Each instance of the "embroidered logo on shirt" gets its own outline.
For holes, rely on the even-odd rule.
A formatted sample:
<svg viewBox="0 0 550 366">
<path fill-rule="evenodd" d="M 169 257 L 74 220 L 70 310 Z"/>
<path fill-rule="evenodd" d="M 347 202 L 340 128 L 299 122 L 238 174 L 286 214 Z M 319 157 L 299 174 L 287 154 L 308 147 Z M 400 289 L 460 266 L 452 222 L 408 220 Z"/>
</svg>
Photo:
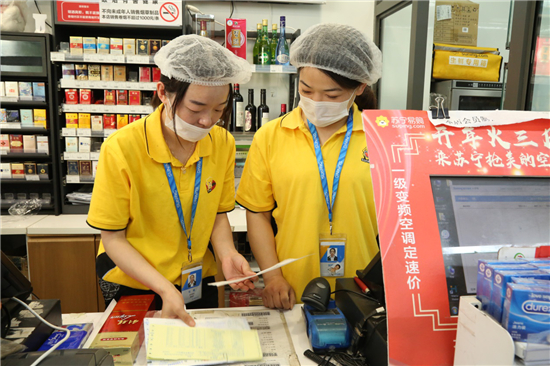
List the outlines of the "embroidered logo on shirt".
<svg viewBox="0 0 550 366">
<path fill-rule="evenodd" d="M 207 193 L 211 193 L 215 188 L 216 186 L 216 182 L 212 178 L 208 178 L 208 179 L 205 185 L 206 185 L 206 187 Z"/>
<path fill-rule="evenodd" d="M 367 147 L 365 147 L 362 151 L 362 156 L 361 161 L 363 162 L 370 163 Z"/>
</svg>

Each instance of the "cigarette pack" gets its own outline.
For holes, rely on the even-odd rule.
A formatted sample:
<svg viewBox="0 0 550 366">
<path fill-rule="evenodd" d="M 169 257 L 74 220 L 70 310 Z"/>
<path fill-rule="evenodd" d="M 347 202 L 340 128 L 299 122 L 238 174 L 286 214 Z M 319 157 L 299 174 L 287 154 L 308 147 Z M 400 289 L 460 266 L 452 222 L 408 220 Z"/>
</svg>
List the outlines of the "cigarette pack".
<svg viewBox="0 0 550 366">
<path fill-rule="evenodd" d="M 24 168 L 26 176 L 27 175 L 35 175 L 37 174 L 37 170 L 36 163 L 28 162 L 26 163 L 24 163 Z"/>
<path fill-rule="evenodd" d="M 4 97 L 5 95 L 5 83 L 4 81 L 0 81 L 0 97 Z"/>
<path fill-rule="evenodd" d="M 246 23 L 246 19 L 226 19 L 225 34 L 225 40 L 226 48 L 233 53 L 238 56 L 242 58 L 246 59 L 247 39 Z"/>
<path fill-rule="evenodd" d="M 83 37 L 83 53 L 86 54 L 93 54 L 97 53 L 96 37 Z"/>
<path fill-rule="evenodd" d="M 123 42 L 122 38 L 111 38 L 110 41 L 110 53 L 112 54 L 116 54 L 120 55 L 123 54 Z"/>
<path fill-rule="evenodd" d="M 5 89 L 6 97 L 13 97 L 17 98 L 19 95 L 19 91 L 18 82 L 6 81 L 5 84 Z"/>
<path fill-rule="evenodd" d="M 136 41 L 135 39 L 125 38 L 123 39 L 124 53 L 126 55 L 135 55 L 136 53 Z"/>
<path fill-rule="evenodd" d="M 68 104 L 77 104 L 79 103 L 79 99 L 78 90 L 76 89 L 66 89 L 65 92 L 65 103 Z"/>
<path fill-rule="evenodd" d="M 19 110 L 12 110 L 8 109 L 7 111 L 6 109 L 6 119 L 8 123 L 16 122 L 20 122 L 20 115 Z"/>
<path fill-rule="evenodd" d="M 124 114 L 117 114 L 117 129 L 120 129 L 125 126 L 128 125 L 128 115 Z"/>
<path fill-rule="evenodd" d="M 11 174 L 13 179 L 25 179 L 25 175 L 24 164 L 22 163 L 12 163 L 11 166 Z"/>
<path fill-rule="evenodd" d="M 117 105 L 128 105 L 128 91 L 126 90 L 117 90 L 116 93 Z"/>
<path fill-rule="evenodd" d="M 90 152 L 91 142 L 91 138 L 89 137 L 79 137 L 79 144 L 78 151 L 84 153 L 88 153 Z"/>
<path fill-rule="evenodd" d="M 102 37 L 98 37 L 97 40 L 97 45 L 98 53 L 101 54 L 109 54 L 110 52 L 110 42 L 109 38 Z"/>
<path fill-rule="evenodd" d="M 113 114 L 105 114 L 103 115 L 104 125 L 104 129 L 116 129 L 116 116 Z"/>
<path fill-rule="evenodd" d="M 49 168 L 47 163 L 37 163 L 37 172 L 40 178 L 41 179 L 45 180 L 49 179 Z"/>
<path fill-rule="evenodd" d="M 103 119 L 102 115 L 92 115 L 91 118 L 91 127 L 92 131 L 102 131 L 103 129 Z"/>
<path fill-rule="evenodd" d="M 42 153 L 49 154 L 49 143 L 48 136 L 38 136 L 36 137 L 37 145 L 37 151 L 38 153 Z"/>
<path fill-rule="evenodd" d="M 36 137 L 33 135 L 24 135 L 23 138 L 23 149 L 25 153 L 35 153 L 36 151 Z"/>
<path fill-rule="evenodd" d="M 9 163 L 0 163 L 0 178 L 3 179 L 11 179 L 12 177 L 11 164 Z"/>
<path fill-rule="evenodd" d="M 135 122 L 136 121 L 140 119 L 140 115 L 136 114 L 133 114 L 129 115 L 129 123 Z"/>
<path fill-rule="evenodd" d="M 113 81 L 113 66 L 111 65 L 101 65 L 101 80 L 104 81 Z"/>
<path fill-rule="evenodd" d="M 0 151 L 4 151 L 8 152 L 10 151 L 10 147 L 9 134 L 0 134 Z"/>
<path fill-rule="evenodd" d="M 128 72 L 128 81 L 133 82 L 138 82 L 138 79 L 139 75 L 137 69 L 129 69 Z"/>
<path fill-rule="evenodd" d="M 101 79 L 101 66 L 98 64 L 92 64 L 88 65 L 88 79 L 94 81 L 100 81 Z"/>
<path fill-rule="evenodd" d="M 145 39 L 138 39 L 137 42 L 137 54 L 140 55 L 149 55 L 149 40 Z"/>
<path fill-rule="evenodd" d="M 10 136 L 9 134 L 10 144 L 10 150 L 12 153 L 15 152 L 22 152 L 23 150 L 23 135 L 15 134 L 11 134 Z"/>
<path fill-rule="evenodd" d="M 2 108 L 0 110 L 0 123 L 6 123 L 7 121 L 7 114 L 6 109 Z"/>
<path fill-rule="evenodd" d="M 45 83 L 43 82 L 33 82 L 33 100 L 38 101 L 44 101 L 46 100 Z"/>
<path fill-rule="evenodd" d="M 74 349 L 80 349 L 85 343 L 93 330 L 93 323 L 83 323 L 79 324 L 74 324 L 61 326 L 71 331 L 69 338 L 56 348 L 57 350 Z M 65 337 L 66 333 L 65 331 L 55 330 L 50 336 L 38 350 L 39 351 L 46 351 L 48 350 L 58 343 Z"/>
<path fill-rule="evenodd" d="M 141 92 L 139 91 L 129 91 L 129 105 L 140 105 L 141 103 Z"/>
<path fill-rule="evenodd" d="M 73 55 L 82 55 L 83 53 L 83 37 L 71 36 L 70 39 L 70 54 Z"/>
<path fill-rule="evenodd" d="M 115 90 L 105 90 L 104 93 L 104 105 L 115 105 L 116 103 L 116 95 Z"/>
<path fill-rule="evenodd" d="M 24 100 L 33 100 L 32 82 L 24 82 L 20 81 L 19 84 L 19 99 Z"/>
<path fill-rule="evenodd" d="M 80 175 L 86 177 L 92 177 L 92 170 L 91 161 L 80 161 L 79 164 L 80 171 Z"/>
<path fill-rule="evenodd" d="M 114 68 L 114 81 L 126 81 L 126 66 L 120 65 L 115 65 Z"/>
<path fill-rule="evenodd" d="M 77 127 L 81 128 L 90 129 L 91 127 L 91 115 L 88 113 L 80 113 L 78 114 L 79 122 L 78 121 L 79 126 Z"/>
<path fill-rule="evenodd" d="M 86 105 L 92 104 L 92 91 L 89 89 L 80 89 L 80 104 L 88 104 Z"/>
<path fill-rule="evenodd" d="M 74 80 L 75 78 L 75 65 L 73 64 L 62 64 L 62 78 L 65 79 L 69 79 Z"/>
<path fill-rule="evenodd" d="M 171 41 L 169 40 L 162 40 L 161 45 L 162 47 L 166 45 Z"/>
<path fill-rule="evenodd" d="M 98 165 L 98 161 L 94 161 L 96 160 L 92 161 L 92 173 L 94 178 L 95 178 L 97 171 Z"/>
<path fill-rule="evenodd" d="M 79 162 L 77 161 L 67 161 L 67 174 L 70 175 L 79 175 Z"/>
<path fill-rule="evenodd" d="M 123 296 L 117 304 L 94 340 L 90 346 L 92 348 L 103 348 L 113 356 L 116 364 L 125 364 L 132 365 L 144 340 L 143 324 L 143 320 L 154 305 L 154 295 L 139 295 L 135 296 Z"/>
<path fill-rule="evenodd" d="M 76 80 L 88 80 L 88 65 L 86 64 L 76 64 L 75 66 L 75 70 Z"/>
<path fill-rule="evenodd" d="M 46 110 L 44 109 L 34 109 L 33 111 L 34 125 L 36 127 L 40 127 L 47 128 L 47 123 Z"/>
<path fill-rule="evenodd" d="M 78 114 L 76 113 L 65 113 L 66 124 L 66 128 L 78 128 Z"/>
<path fill-rule="evenodd" d="M 21 123 L 23 127 L 32 127 L 34 126 L 34 122 L 33 111 L 32 109 L 21 109 L 20 112 Z"/>
<path fill-rule="evenodd" d="M 152 70 L 152 80 L 153 82 L 157 82 L 160 81 L 161 75 L 161 73 L 160 68 L 156 67 L 153 67 Z"/>
<path fill-rule="evenodd" d="M 139 81 L 142 82 L 151 82 L 151 68 L 149 67 L 139 67 Z"/>
<path fill-rule="evenodd" d="M 68 152 L 78 152 L 78 137 L 65 137 L 65 151 Z"/>
<path fill-rule="evenodd" d="M 151 55 L 153 55 L 160 50 L 161 46 L 161 40 L 157 40 L 151 39 L 153 40 L 149 40 L 150 52 Z"/>
</svg>

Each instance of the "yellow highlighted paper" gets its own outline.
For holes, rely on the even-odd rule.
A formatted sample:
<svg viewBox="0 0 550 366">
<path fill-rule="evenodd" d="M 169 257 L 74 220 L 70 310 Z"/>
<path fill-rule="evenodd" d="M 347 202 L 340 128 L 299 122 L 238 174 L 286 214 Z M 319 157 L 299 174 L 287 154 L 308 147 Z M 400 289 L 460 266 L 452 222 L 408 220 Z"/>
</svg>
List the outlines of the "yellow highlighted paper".
<svg viewBox="0 0 550 366">
<path fill-rule="evenodd" d="M 256 361 L 262 359 L 262 352 L 257 330 L 238 330 L 203 328 L 195 328 L 154 324 L 149 324 L 149 330 L 147 348 L 147 358 L 153 360 L 201 360 L 224 361 Z"/>
</svg>

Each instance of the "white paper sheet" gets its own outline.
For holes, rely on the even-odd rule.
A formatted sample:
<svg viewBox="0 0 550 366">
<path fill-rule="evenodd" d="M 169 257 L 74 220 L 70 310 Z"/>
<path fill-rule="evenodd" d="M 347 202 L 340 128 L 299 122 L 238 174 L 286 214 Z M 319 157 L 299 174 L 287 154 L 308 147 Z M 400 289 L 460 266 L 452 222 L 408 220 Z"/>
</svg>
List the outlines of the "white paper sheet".
<svg viewBox="0 0 550 366">
<path fill-rule="evenodd" d="M 450 119 L 433 119 L 430 110 L 428 113 L 429 121 L 435 126 L 443 125 L 460 128 L 471 127 L 506 125 L 530 121 L 537 119 L 550 119 L 550 112 L 520 111 L 501 110 L 491 111 L 457 111 L 453 110 L 449 112 Z"/>
</svg>

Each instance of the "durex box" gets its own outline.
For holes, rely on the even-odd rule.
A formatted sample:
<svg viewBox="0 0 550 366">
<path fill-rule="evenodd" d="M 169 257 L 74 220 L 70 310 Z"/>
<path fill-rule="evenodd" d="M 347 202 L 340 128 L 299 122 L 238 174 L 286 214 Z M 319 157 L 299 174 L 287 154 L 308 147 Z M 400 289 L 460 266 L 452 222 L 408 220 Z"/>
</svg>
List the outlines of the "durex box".
<svg viewBox="0 0 550 366">
<path fill-rule="evenodd" d="M 485 299 L 485 304 L 488 304 L 490 297 L 490 288 L 487 283 L 485 279 L 485 274 L 488 264 L 499 264 L 503 265 L 508 264 L 508 265 L 525 263 L 520 260 L 507 261 L 491 260 L 478 260 L 477 284 L 477 298 L 483 303 L 483 299 Z"/>
<path fill-rule="evenodd" d="M 508 283 L 507 285 L 502 324 L 504 328 L 508 330 L 514 341 L 528 341 L 529 335 L 546 332 L 550 329 L 550 287 L 512 283 Z"/>
<path fill-rule="evenodd" d="M 140 347 L 144 340 L 143 323 L 143 319 L 148 315 L 148 311 L 153 309 L 154 303 L 154 295 L 139 295 L 135 296 L 122 296 L 89 348 L 103 348 L 112 355 L 116 364 L 132 365 L 138 354 Z"/>
<path fill-rule="evenodd" d="M 503 305 L 506 293 L 506 287 L 507 283 L 512 282 L 512 278 L 516 278 L 521 277 L 535 279 L 545 279 L 550 280 L 550 274 L 540 270 L 526 271 L 504 270 L 497 269 L 494 273 L 493 278 L 493 286 L 491 294 L 491 300 L 489 304 L 488 311 L 498 322 L 501 322 L 502 316 Z"/>
<path fill-rule="evenodd" d="M 512 277 L 512 283 L 524 284 L 535 285 L 546 286 L 550 286 L 550 280 L 540 279 L 531 278 L 527 277 L 519 277 L 516 276 Z M 549 273 L 545 271 L 544 271 L 542 272 Z"/>
</svg>

